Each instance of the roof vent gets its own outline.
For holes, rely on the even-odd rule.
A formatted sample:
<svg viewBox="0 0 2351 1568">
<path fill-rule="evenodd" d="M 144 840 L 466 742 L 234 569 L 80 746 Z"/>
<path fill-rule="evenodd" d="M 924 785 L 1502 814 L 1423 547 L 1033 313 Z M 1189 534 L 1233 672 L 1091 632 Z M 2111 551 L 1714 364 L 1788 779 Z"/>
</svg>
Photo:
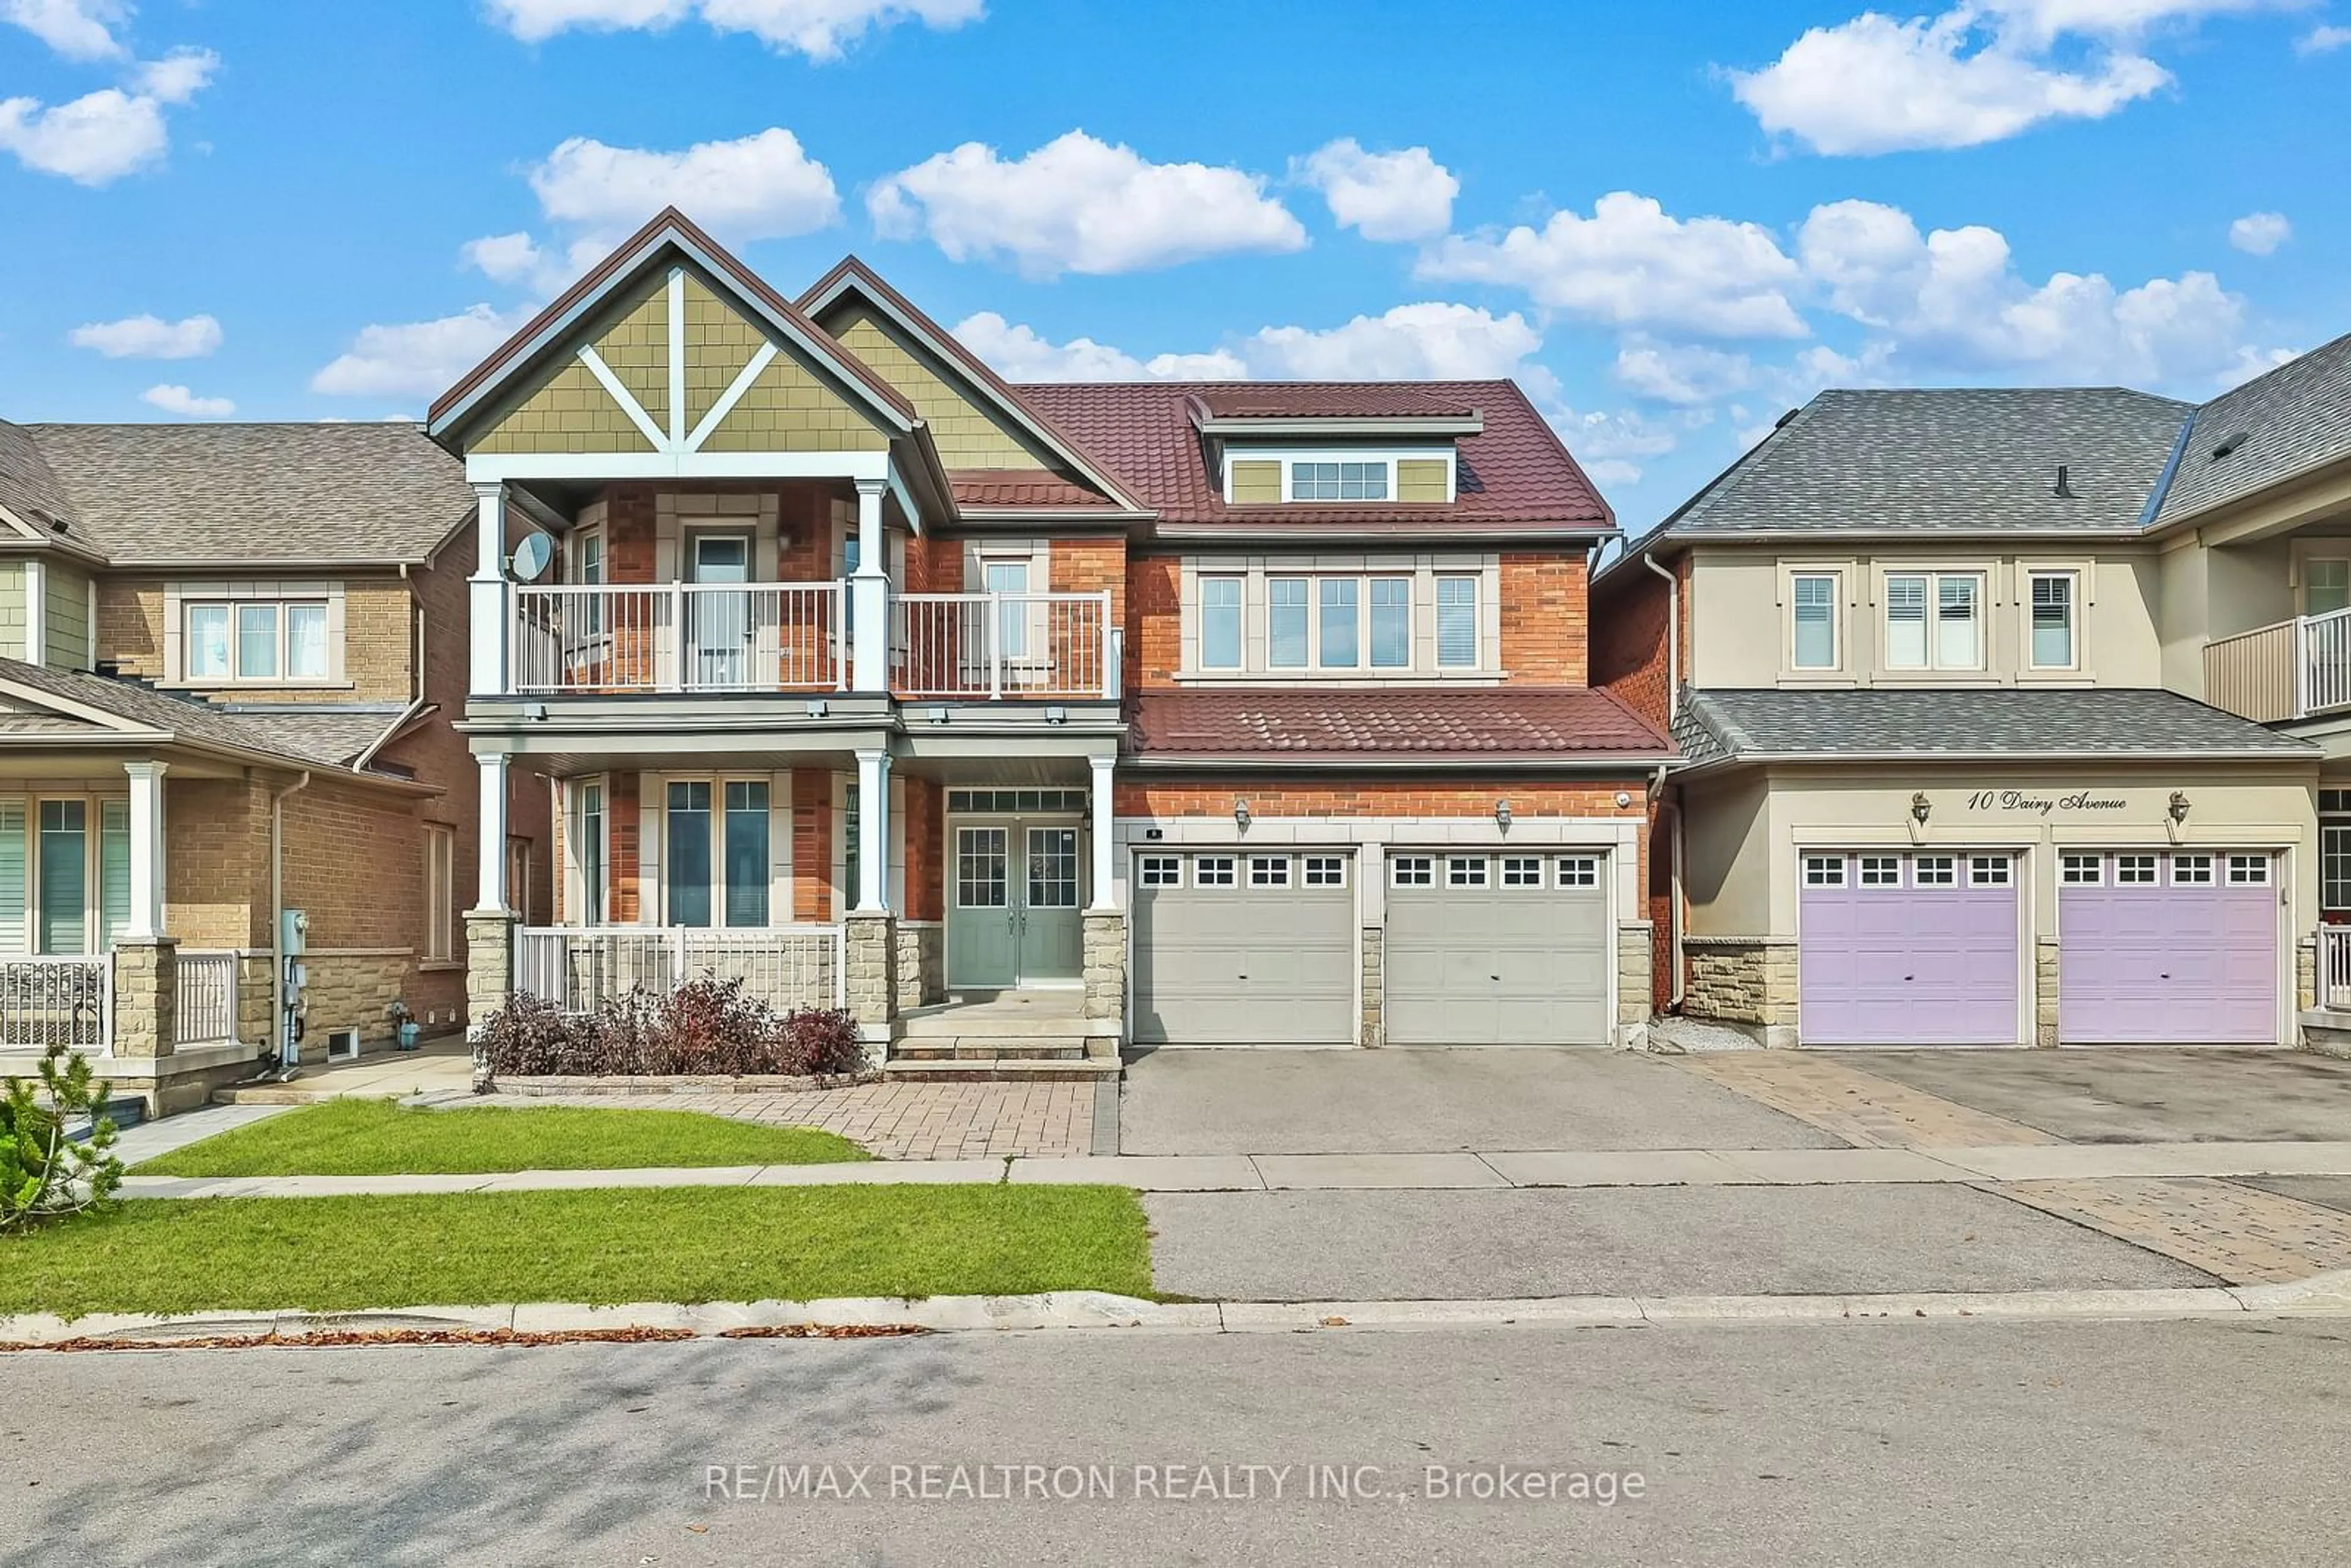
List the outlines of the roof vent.
<svg viewBox="0 0 2351 1568">
<path fill-rule="evenodd" d="M 1783 428 L 1797 416 L 1801 410 L 1800 408 L 1791 408 L 1776 420 L 1773 426 L 1775 430 Z"/>
<path fill-rule="evenodd" d="M 2226 436 L 2210 451 L 2211 459 L 2216 461 L 2231 455 L 2248 439 L 2249 432 L 2240 431 Z"/>
<path fill-rule="evenodd" d="M 2056 497 L 2062 498 L 2078 498 L 2069 481 L 2069 465 L 2061 463 L 2056 468 L 2055 481 L 2053 493 Z"/>
</svg>

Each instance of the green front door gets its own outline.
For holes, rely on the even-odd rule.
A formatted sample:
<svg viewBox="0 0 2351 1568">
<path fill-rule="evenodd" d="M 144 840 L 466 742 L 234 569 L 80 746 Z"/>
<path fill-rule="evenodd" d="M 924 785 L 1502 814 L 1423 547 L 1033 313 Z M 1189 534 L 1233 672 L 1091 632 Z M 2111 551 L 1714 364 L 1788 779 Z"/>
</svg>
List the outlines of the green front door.
<svg viewBox="0 0 2351 1568">
<path fill-rule="evenodd" d="M 1040 981 L 1074 980 L 1081 971 L 1080 833 L 1075 824 L 1040 824 L 1009 821 L 984 825 L 958 825 L 954 829 L 949 908 L 949 984 L 960 988 L 998 988 Z"/>
</svg>

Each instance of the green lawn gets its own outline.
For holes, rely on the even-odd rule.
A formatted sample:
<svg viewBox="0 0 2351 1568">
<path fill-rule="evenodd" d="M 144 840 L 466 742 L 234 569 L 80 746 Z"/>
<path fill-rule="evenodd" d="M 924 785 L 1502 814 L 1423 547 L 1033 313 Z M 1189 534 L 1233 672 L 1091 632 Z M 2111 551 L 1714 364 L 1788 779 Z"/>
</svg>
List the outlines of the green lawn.
<svg viewBox="0 0 2351 1568">
<path fill-rule="evenodd" d="M 1152 1281 L 1144 1215 L 1134 1191 L 1112 1186 L 1021 1186 L 997 1185 L 768 1188 L 635 1189 L 283 1199 L 140 1200 L 0 1240 L 0 1313 L 359 1308 L 547 1301 L 600 1303 L 1021 1292 L 1083 1289 L 1146 1295 Z"/>
<path fill-rule="evenodd" d="M 836 1163 L 872 1157 L 848 1140 L 814 1129 L 766 1126 L 694 1112 L 563 1107 L 469 1107 L 444 1110 L 404 1108 L 390 1101 L 345 1099 L 293 1110 L 183 1147 L 136 1166 L 140 1175 L 210 1177 L 304 1175 L 480 1174 L 518 1171 Z"/>
</svg>

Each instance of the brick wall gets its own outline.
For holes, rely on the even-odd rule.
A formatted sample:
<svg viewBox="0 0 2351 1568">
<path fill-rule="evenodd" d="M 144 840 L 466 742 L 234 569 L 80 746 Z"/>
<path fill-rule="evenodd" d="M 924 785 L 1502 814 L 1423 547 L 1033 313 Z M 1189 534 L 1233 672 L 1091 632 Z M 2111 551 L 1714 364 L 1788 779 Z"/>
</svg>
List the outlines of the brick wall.
<svg viewBox="0 0 2351 1568">
<path fill-rule="evenodd" d="M 793 770 L 791 812 L 793 884 L 792 920 L 803 922 L 826 922 L 838 917 L 833 906 L 831 870 L 833 858 L 832 774 L 820 768 L 803 768 Z"/>
<path fill-rule="evenodd" d="M 233 695 L 270 702 L 404 702 L 412 694 L 414 598 L 410 584 L 394 576 L 336 576 L 287 580 L 340 580 L 344 602 L 344 684 L 307 688 L 274 685 L 237 689 Z M 102 579 L 99 584 L 98 658 L 113 660 L 125 674 L 157 683 L 167 679 L 164 638 L 166 578 L 144 576 Z"/>
<path fill-rule="evenodd" d="M 1511 683 L 1581 686 L 1587 681 L 1587 568 L 1583 555 L 1550 552 L 1539 554 L 1504 553 L 1499 559 L 1501 663 Z"/>
<path fill-rule="evenodd" d="M 1127 619 L 1124 690 L 1171 686 L 1181 665 L 1180 559 L 1170 555 L 1129 559 L 1124 602 Z"/>
<path fill-rule="evenodd" d="M 1667 582 L 1637 564 L 1613 575 L 1593 600 L 1591 657 L 1591 683 L 1617 695 L 1661 729 L 1667 724 L 1667 616 L 1674 595 Z M 1676 573 L 1687 585 L 1687 560 L 1675 563 Z M 1686 587 L 1680 597 L 1687 627 L 1687 598 Z M 1683 638 L 1683 667 L 1687 668 L 1687 635 Z"/>
<path fill-rule="evenodd" d="M 635 924 L 645 915 L 641 873 L 642 774 L 633 770 L 611 773 L 607 792 L 611 922 L 617 924 Z"/>
<path fill-rule="evenodd" d="M 933 921 L 944 919 L 944 881 L 942 873 L 945 789 L 938 781 L 908 776 L 893 776 L 893 789 L 903 792 L 905 802 L 905 882 L 903 914 L 909 919 Z"/>
</svg>

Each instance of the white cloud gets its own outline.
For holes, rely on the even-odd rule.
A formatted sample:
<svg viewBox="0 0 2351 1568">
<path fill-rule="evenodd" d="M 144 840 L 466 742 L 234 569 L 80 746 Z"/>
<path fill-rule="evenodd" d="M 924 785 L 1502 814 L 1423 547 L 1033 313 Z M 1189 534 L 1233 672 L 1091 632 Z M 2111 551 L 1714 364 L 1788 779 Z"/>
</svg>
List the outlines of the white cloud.
<svg viewBox="0 0 2351 1568">
<path fill-rule="evenodd" d="M 571 29 L 610 31 L 665 28 L 696 14 L 716 31 L 749 33 L 779 52 L 797 52 L 819 60 L 832 60 L 867 33 L 911 20 L 936 28 L 950 28 L 980 16 L 984 0 L 488 0 L 492 19 L 519 39 L 536 43 Z"/>
<path fill-rule="evenodd" d="M 28 169 L 58 175 L 89 187 L 99 187 L 160 161 L 167 149 L 168 136 L 160 106 L 155 99 L 104 89 L 56 107 L 45 107 L 39 100 L 23 97 L 0 100 L 0 150 L 13 154 Z"/>
<path fill-rule="evenodd" d="M 1247 368 L 1237 356 L 1220 350 L 1203 354 L 1160 353 L 1146 361 L 1082 336 L 1057 345 L 1026 325 L 1011 323 L 997 312 L 987 311 L 966 319 L 953 329 L 955 338 L 1012 382 L 1125 382 L 1156 380 L 1235 380 L 1246 377 Z"/>
<path fill-rule="evenodd" d="M 1292 165 L 1292 177 L 1323 193 L 1334 221 L 1343 227 L 1355 227 L 1367 240 L 1412 241 L 1442 233 L 1449 226 L 1459 182 L 1422 146 L 1392 152 L 1368 153 L 1353 138 L 1333 141 Z"/>
<path fill-rule="evenodd" d="M 72 345 L 93 350 L 106 357 L 174 360 L 205 357 L 218 350 L 225 338 L 218 319 L 207 314 L 193 315 L 170 323 L 150 313 L 109 322 L 92 322 L 72 329 L 68 337 Z"/>
<path fill-rule="evenodd" d="M 1502 316 L 1459 304 L 1427 302 L 1395 307 L 1379 316 L 1359 316 L 1336 328 L 1269 327 L 1212 351 L 1185 353 L 1163 352 L 1146 360 L 1084 337 L 1057 345 L 1025 325 L 1010 323 L 995 312 L 980 312 L 956 326 L 955 336 L 1010 380 L 1038 382 L 1280 379 L 1334 381 L 1384 380 L 1484 380 L 1541 371 L 1521 363 L 1541 346 L 1541 335 L 1516 312 Z"/>
<path fill-rule="evenodd" d="M 144 95 L 165 104 L 185 104 L 209 84 L 221 65 L 220 56 L 209 49 L 179 47 L 159 59 L 141 63 L 138 71 L 138 85 Z"/>
<path fill-rule="evenodd" d="M 2134 385 L 2204 380 L 2221 373 L 2243 354 L 2244 305 L 2210 273 L 2191 272 L 2120 290 L 2103 275 L 2058 272 L 2036 286 L 2016 273 L 2006 237 L 1990 227 L 1971 226 L 1921 235 L 1907 213 L 1879 204 L 1849 200 L 1815 208 L 1800 231 L 1798 252 L 1834 308 L 1892 339 L 1891 357 L 1907 366 L 1982 371 L 2068 383 L 2114 382 Z"/>
<path fill-rule="evenodd" d="M 2331 52 L 2351 44 L 2351 26 L 2334 25 L 2319 25 L 2296 40 L 2295 48 L 2298 54 L 2311 56 Z"/>
<path fill-rule="evenodd" d="M 2029 47 L 1987 29 L 1979 14 L 1961 8 L 1937 17 L 1899 21 L 1871 12 L 1838 26 L 1808 29 L 1766 68 L 1729 73 L 1734 94 L 1769 133 L 1790 136 L 1823 154 L 1869 154 L 1905 150 L 1959 148 L 2001 140 L 2050 119 L 2100 119 L 2171 82 L 2170 73 L 2148 58 L 2127 51 L 2105 54 L 2085 71 L 2048 63 Z"/>
<path fill-rule="evenodd" d="M 1620 191 L 1600 197 L 1590 218 L 1567 211 L 1555 214 L 1541 230 L 1521 225 L 1500 235 L 1450 235 L 1424 253 L 1416 272 L 1422 277 L 1482 282 L 1520 287 L 1545 308 L 1621 328 L 1651 327 L 1721 337 L 1802 337 L 1808 331 L 1786 294 L 1800 279 L 1799 270 L 1768 228 L 1716 217 L 1674 218 L 1653 198 Z"/>
<path fill-rule="evenodd" d="M 418 323 L 364 326 L 356 335 L 350 349 L 318 371 L 310 381 L 311 391 L 330 395 L 377 396 L 434 396 L 446 389 L 503 342 L 528 318 L 528 311 L 501 313 L 484 303 L 457 314 Z"/>
<path fill-rule="evenodd" d="M 2252 255 L 2264 256 L 2271 255 L 2292 237 L 2292 225 L 2283 214 L 2273 212 L 2258 212 L 2241 216 L 2232 222 L 2228 232 L 2229 242 L 2233 247 Z"/>
<path fill-rule="evenodd" d="M 1265 194 L 1265 178 L 1238 169 L 1191 163 L 1149 163 L 1128 146 L 1107 144 L 1075 130 L 1019 159 L 1006 160 L 985 143 L 968 142 L 883 179 L 868 194 L 868 206 L 879 233 L 889 238 L 926 235 L 954 261 L 1007 256 L 1025 277 L 1042 279 L 1066 273 L 1116 274 L 1150 269 L 1233 252 L 1294 252 L 1308 244 L 1303 227 L 1281 204 Z"/>
<path fill-rule="evenodd" d="M 497 282 L 517 282 L 530 277 L 548 261 L 544 252 L 528 232 L 517 232 L 506 235 L 485 236 L 465 242 L 460 248 L 461 262 L 475 268 Z"/>
<path fill-rule="evenodd" d="M 2211 15 L 2298 8 L 2309 0 L 1985 0 L 1981 9 L 2000 15 L 2027 37 L 2045 41 L 2068 32 L 2096 36 L 2136 37 L 2165 23 L 2194 21 Z"/>
<path fill-rule="evenodd" d="M 639 226 L 664 205 L 674 204 L 724 238 L 737 242 L 802 235 L 830 225 L 841 216 L 838 193 L 825 165 L 809 158 L 792 131 L 775 127 L 737 140 L 698 143 L 681 151 L 617 148 L 586 137 L 567 138 L 528 174 L 546 217 L 592 235 L 616 238 Z"/>
<path fill-rule="evenodd" d="M 141 393 L 141 401 L 165 412 L 191 419 L 225 419 L 235 413 L 235 403 L 227 398 L 195 395 L 185 384 L 160 383 Z"/>
<path fill-rule="evenodd" d="M 1748 356 L 1696 345 L 1674 345 L 1642 338 L 1621 344 L 1612 371 L 1615 380 L 1638 396 L 1672 403 L 1693 406 L 1752 385 L 1756 370 Z"/>
<path fill-rule="evenodd" d="M 1680 432 L 1633 411 L 1579 411 L 1562 404 L 1546 409 L 1546 417 L 1593 481 L 1603 486 L 1627 486 L 1637 482 L 1644 472 L 1643 463 L 1671 452 L 1678 444 Z"/>
<path fill-rule="evenodd" d="M 117 0 L 0 0 L 0 19 L 30 33 L 60 55 L 81 60 L 108 60 L 120 57 L 127 52 L 112 28 L 126 19 L 127 7 Z"/>
</svg>

